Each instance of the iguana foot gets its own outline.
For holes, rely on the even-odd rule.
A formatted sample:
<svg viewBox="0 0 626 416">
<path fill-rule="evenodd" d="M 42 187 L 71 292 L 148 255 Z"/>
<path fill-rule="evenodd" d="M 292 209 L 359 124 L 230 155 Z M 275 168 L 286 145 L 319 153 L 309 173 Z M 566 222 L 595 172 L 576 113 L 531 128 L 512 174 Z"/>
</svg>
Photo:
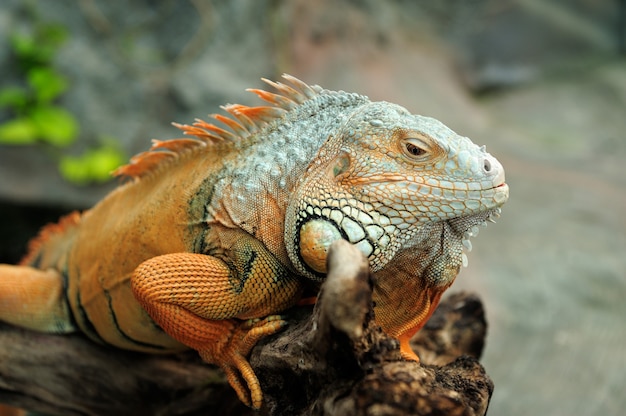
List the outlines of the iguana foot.
<svg viewBox="0 0 626 416">
<path fill-rule="evenodd" d="M 201 317 L 179 306 L 170 305 L 155 303 L 157 304 L 146 304 L 146 308 L 154 320 L 173 338 L 197 351 L 205 362 L 219 366 L 225 372 L 228 381 L 244 404 L 259 410 L 261 406 L 263 396 L 259 382 L 246 357 L 261 338 L 279 331 L 287 323 L 278 315 L 272 315 L 260 320 L 254 319 L 243 321 L 235 319 L 213 320 Z"/>
<path fill-rule="evenodd" d="M 263 401 L 259 382 L 246 358 L 258 340 L 281 329 L 286 323 L 280 316 L 272 314 L 290 307 L 299 296 L 301 289 L 299 281 L 281 269 L 278 262 L 257 241 L 236 233 L 228 247 L 238 267 L 227 265 L 224 261 L 212 256 L 194 253 L 175 253 L 154 257 L 142 263 L 135 271 L 131 280 L 131 287 L 136 298 L 154 321 L 173 339 L 197 351 L 205 362 L 217 365 L 224 369 L 230 383 L 244 403 L 258 409 Z"/>
<path fill-rule="evenodd" d="M 240 400 L 245 404 L 255 409 L 260 409 L 263 397 L 259 381 L 255 374 L 246 357 L 261 338 L 275 333 L 288 324 L 281 315 L 272 315 L 260 320 L 252 319 L 244 322 L 234 330 L 227 344 L 220 352 L 216 352 L 214 345 L 197 348 L 200 355 L 206 362 L 218 363 L 225 373 L 229 383 L 236 392 Z"/>
</svg>

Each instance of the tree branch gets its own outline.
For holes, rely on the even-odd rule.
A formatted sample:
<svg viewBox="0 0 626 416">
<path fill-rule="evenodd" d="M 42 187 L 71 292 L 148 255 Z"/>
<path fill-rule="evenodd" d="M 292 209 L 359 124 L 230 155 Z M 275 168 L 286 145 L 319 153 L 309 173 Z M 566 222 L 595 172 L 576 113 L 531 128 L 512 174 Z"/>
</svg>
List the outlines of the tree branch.
<svg viewBox="0 0 626 416">
<path fill-rule="evenodd" d="M 418 415 L 422 414 L 485 415 L 494 385 L 477 360 L 483 348 L 486 325 L 480 300 L 472 294 L 456 294 L 444 300 L 427 325 L 412 342 L 422 359 L 421 364 L 402 360 L 397 341 L 387 336 L 374 322 L 368 266 L 361 253 L 349 244 L 340 243 L 332 246 L 329 256 L 329 274 L 315 307 L 298 307 L 289 312 L 289 325 L 286 330 L 264 340 L 252 350 L 250 361 L 260 381 L 264 394 L 264 406 L 261 413 L 271 415 Z M 170 356 L 148 356 L 99 346 L 79 335 L 59 336 L 38 333 L 0 324 L 0 402 L 51 414 L 76 415 L 129 415 L 134 414 L 170 415 L 229 414 L 235 415 L 256 414 L 240 404 L 218 370 L 201 362 L 194 352 Z"/>
</svg>

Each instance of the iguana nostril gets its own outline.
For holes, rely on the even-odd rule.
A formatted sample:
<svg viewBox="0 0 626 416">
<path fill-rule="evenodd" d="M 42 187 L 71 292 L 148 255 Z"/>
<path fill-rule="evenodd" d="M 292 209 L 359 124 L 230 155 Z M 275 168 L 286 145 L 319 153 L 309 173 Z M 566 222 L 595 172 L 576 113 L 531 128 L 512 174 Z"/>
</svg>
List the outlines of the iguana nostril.
<svg viewBox="0 0 626 416">
<path fill-rule="evenodd" d="M 493 181 L 494 186 L 499 186 L 505 182 L 505 175 L 504 170 L 502 166 L 497 159 L 490 155 L 485 155 L 483 159 L 482 169 L 485 176 Z"/>
</svg>

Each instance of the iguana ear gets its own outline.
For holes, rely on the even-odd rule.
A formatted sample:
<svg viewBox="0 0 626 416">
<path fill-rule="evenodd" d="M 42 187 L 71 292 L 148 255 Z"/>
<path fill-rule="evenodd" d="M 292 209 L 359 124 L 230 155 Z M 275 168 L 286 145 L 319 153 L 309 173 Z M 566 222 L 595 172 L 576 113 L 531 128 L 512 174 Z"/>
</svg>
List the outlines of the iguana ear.
<svg viewBox="0 0 626 416">
<path fill-rule="evenodd" d="M 299 243 L 298 248 L 300 256 L 307 265 L 316 272 L 321 273 L 327 273 L 327 268 L 326 264 L 328 249 L 333 242 L 343 238 L 336 226 L 326 219 L 321 218 L 319 219 L 314 219 L 304 223 L 300 229 L 298 239 Z"/>
</svg>

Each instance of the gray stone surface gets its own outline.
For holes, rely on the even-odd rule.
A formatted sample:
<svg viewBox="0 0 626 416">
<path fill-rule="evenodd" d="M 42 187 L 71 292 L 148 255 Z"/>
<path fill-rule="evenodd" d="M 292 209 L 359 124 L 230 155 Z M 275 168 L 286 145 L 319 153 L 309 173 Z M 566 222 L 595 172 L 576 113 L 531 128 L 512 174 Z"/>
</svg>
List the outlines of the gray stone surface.
<svg viewBox="0 0 626 416">
<path fill-rule="evenodd" d="M 53 22 L 63 24 L 69 33 L 68 39 L 56 58 L 56 68 L 70 79 L 70 89 L 61 97 L 60 104 L 74 114 L 81 126 L 79 141 L 69 149 L 61 151 L 79 155 L 90 147 L 97 146 L 102 136 L 110 136 L 119 140 L 124 150 L 131 155 L 147 149 L 151 138 L 167 139 L 181 134 L 170 125 L 172 121 L 188 123 L 211 112 L 219 111 L 218 106 L 232 100 L 251 102 L 252 96 L 244 92 L 244 88 L 260 84 L 259 77 L 274 73 L 268 19 L 271 11 L 265 2 L 221 1 L 181 1 L 113 3 L 105 1 L 62 1 L 4 2 L 0 7 L 0 36 L 0 45 L 5 52 L 0 55 L 0 67 L 6 75 L 2 80 L 0 87 L 20 83 L 7 47 L 9 34 L 33 26 L 25 11 L 33 8 L 41 22 Z M 0 198 L 10 198 L 24 202 L 88 207 L 99 199 L 111 186 L 100 186 L 93 189 L 73 186 L 65 182 L 56 171 L 58 149 L 50 149 L 43 145 L 18 148 L 0 145 L 0 177 L 9 179 L 0 181 Z M 8 119 L 9 113 L 0 111 L 0 120 Z"/>
<path fill-rule="evenodd" d="M 616 52 L 618 1 L 510 1 L 438 2 L 373 2 L 296 1 L 288 2 L 162 2 L 171 8 L 154 9 L 155 2 L 117 3 L 86 1 L 39 2 L 43 16 L 57 19 L 71 27 L 72 37 L 59 62 L 73 77 L 72 91 L 64 101 L 84 125 L 79 149 L 101 132 L 120 137 L 129 153 L 147 148 L 148 138 L 168 138 L 178 134 L 167 124 L 173 120 L 187 122 L 218 110 L 217 105 L 229 102 L 256 103 L 242 88 L 260 85 L 258 78 L 286 72 L 329 88 L 351 90 L 404 105 L 414 112 L 435 117 L 487 147 L 505 166 L 512 195 L 498 224 L 482 231 L 470 256 L 469 268 L 463 271 L 453 288 L 469 288 L 483 294 L 490 326 L 483 363 L 495 384 L 490 415 L 620 415 L 626 407 L 623 391 L 626 384 L 626 302 L 626 175 L 623 168 L 626 152 L 626 65 Z M 0 194 L 3 198 L 87 205 L 105 190 L 85 191 L 62 184 L 44 150 L 0 148 L 0 154 Z M 0 10 L 0 30 L 4 37 L 15 23 L 6 17 L 19 2 L 4 2 Z M 498 90 L 477 97 L 471 90 Z"/>
</svg>

